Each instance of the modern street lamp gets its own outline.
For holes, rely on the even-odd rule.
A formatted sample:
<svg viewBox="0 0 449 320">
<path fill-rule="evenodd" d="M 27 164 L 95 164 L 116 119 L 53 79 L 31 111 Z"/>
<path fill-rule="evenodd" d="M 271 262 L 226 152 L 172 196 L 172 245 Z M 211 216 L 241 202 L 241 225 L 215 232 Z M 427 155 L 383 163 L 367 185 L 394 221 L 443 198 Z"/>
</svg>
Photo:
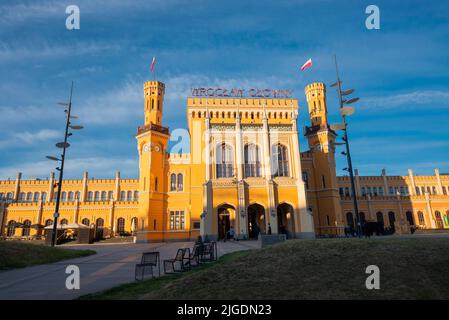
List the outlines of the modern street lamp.
<svg viewBox="0 0 449 320">
<path fill-rule="evenodd" d="M 52 235 L 52 240 L 51 245 L 54 247 L 56 243 L 57 221 L 59 216 L 59 210 L 61 195 L 63 175 L 65 161 L 66 149 L 71 146 L 67 141 L 69 136 L 73 136 L 69 129 L 74 130 L 78 130 L 83 128 L 83 126 L 77 125 L 72 125 L 69 119 L 77 119 L 78 117 L 71 115 L 72 102 L 73 84 L 72 80 L 69 102 L 68 103 L 62 102 L 57 103 L 67 109 L 63 110 L 66 114 L 66 124 L 65 128 L 64 141 L 56 143 L 56 148 L 62 149 L 62 153 L 60 158 L 53 156 L 46 156 L 47 159 L 60 162 L 60 166 L 55 169 L 59 171 L 58 189 L 55 208 L 53 228 Z"/>
<path fill-rule="evenodd" d="M 336 56 L 334 56 L 336 70 L 337 82 L 331 85 L 331 87 L 336 87 L 339 99 L 340 112 L 342 119 L 342 123 L 330 126 L 336 131 L 342 130 L 343 134 L 342 143 L 334 143 L 337 145 L 345 145 L 346 150 L 341 153 L 342 155 L 346 156 L 347 160 L 348 167 L 343 169 L 344 170 L 349 172 L 351 184 L 351 188 L 354 207 L 355 214 L 357 222 L 357 227 L 359 238 L 363 232 L 361 224 L 362 223 L 360 215 L 358 208 L 357 196 L 355 186 L 352 162 L 350 151 L 348 135 L 347 130 L 348 125 L 345 117 L 352 115 L 355 111 L 353 107 L 347 106 L 358 101 L 358 97 L 350 98 L 346 97 L 351 94 L 355 91 L 354 89 L 342 90 L 338 67 L 337 63 Z"/>
</svg>

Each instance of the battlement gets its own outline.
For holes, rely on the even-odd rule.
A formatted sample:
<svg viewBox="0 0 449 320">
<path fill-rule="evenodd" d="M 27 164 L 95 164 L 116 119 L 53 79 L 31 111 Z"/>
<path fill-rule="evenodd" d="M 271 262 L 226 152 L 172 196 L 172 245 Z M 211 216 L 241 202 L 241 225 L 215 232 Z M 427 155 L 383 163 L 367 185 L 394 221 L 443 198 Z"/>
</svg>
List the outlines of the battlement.
<svg viewBox="0 0 449 320">
<path fill-rule="evenodd" d="M 237 108 L 254 107 L 258 107 L 263 108 L 263 106 L 270 107 L 277 107 L 298 108 L 298 99 L 272 98 L 271 99 L 265 98 L 217 98 L 195 97 L 187 97 L 187 104 L 188 108 L 195 107 L 201 107 L 206 108 L 206 104 L 208 108 L 221 107 L 233 107 Z"/>
<path fill-rule="evenodd" d="M 171 164 L 186 164 L 190 163 L 191 156 L 190 153 L 181 153 L 183 154 L 175 153 L 170 153 L 168 156 L 168 162 Z"/>
<path fill-rule="evenodd" d="M 157 87 L 165 89 L 165 84 L 159 81 L 147 81 L 145 82 L 144 83 L 144 89 L 153 88 L 157 88 Z"/>
<path fill-rule="evenodd" d="M 317 91 L 325 91 L 326 89 L 326 87 L 324 83 L 317 82 L 309 84 L 305 88 L 305 94 L 307 95 L 308 92 L 316 90 Z"/>
</svg>

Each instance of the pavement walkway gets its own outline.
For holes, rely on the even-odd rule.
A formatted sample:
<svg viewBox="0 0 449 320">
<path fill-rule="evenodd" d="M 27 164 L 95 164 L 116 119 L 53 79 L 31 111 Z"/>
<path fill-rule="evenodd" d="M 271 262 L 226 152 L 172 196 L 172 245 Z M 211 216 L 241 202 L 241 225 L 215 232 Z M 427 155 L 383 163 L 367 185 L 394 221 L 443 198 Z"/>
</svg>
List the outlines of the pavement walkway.
<svg viewBox="0 0 449 320">
<path fill-rule="evenodd" d="M 135 264 L 140 262 L 142 252 L 149 251 L 159 251 L 161 261 L 174 257 L 178 248 L 193 247 L 193 242 L 168 242 L 164 243 L 132 244 L 134 243 L 113 244 L 69 245 L 61 246 L 67 248 L 96 250 L 96 254 L 91 256 L 67 260 L 55 263 L 35 266 L 7 271 L 0 272 L 0 299 L 73 299 L 83 295 L 108 289 L 126 283 L 134 282 L 134 274 Z M 217 243 L 218 256 L 232 252 L 257 248 L 261 245 L 256 241 L 230 241 Z M 68 276 L 65 272 L 67 265 L 77 265 L 80 269 L 80 290 L 66 290 L 65 281 Z"/>
</svg>

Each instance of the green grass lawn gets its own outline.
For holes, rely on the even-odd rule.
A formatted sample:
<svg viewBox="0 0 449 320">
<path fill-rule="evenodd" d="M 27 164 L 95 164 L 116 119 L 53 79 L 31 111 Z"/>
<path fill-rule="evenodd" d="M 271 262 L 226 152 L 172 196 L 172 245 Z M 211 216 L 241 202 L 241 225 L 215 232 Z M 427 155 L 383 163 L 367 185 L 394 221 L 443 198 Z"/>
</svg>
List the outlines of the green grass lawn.
<svg viewBox="0 0 449 320">
<path fill-rule="evenodd" d="M 92 250 L 79 250 L 56 248 L 50 247 L 40 244 L 35 244 L 17 241 L 0 241 L 0 270 L 6 270 L 25 267 L 35 265 L 55 262 L 63 260 L 86 256 L 96 253 Z"/>
<path fill-rule="evenodd" d="M 262 249 L 235 253 L 224 256 L 217 262 L 178 275 L 129 284 L 96 294 L 83 297 L 90 299 L 449 299 L 449 238 L 385 238 L 381 239 L 344 239 L 294 240 Z M 364 271 L 368 265 L 377 265 L 380 269 L 380 290 L 366 290 L 365 283 L 367 276 Z"/>
</svg>

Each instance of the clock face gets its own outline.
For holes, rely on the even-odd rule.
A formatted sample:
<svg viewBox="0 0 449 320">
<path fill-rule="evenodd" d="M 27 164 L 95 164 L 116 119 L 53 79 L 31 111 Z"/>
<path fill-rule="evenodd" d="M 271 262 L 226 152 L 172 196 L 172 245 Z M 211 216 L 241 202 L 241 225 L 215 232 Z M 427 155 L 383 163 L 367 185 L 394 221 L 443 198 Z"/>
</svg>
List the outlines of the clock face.
<svg viewBox="0 0 449 320">
<path fill-rule="evenodd" d="M 145 145 L 143 149 L 144 152 L 148 152 L 149 150 L 149 146 L 147 145 Z"/>
<path fill-rule="evenodd" d="M 160 151 L 160 148 L 157 144 L 154 148 L 155 151 L 158 152 Z"/>
</svg>

